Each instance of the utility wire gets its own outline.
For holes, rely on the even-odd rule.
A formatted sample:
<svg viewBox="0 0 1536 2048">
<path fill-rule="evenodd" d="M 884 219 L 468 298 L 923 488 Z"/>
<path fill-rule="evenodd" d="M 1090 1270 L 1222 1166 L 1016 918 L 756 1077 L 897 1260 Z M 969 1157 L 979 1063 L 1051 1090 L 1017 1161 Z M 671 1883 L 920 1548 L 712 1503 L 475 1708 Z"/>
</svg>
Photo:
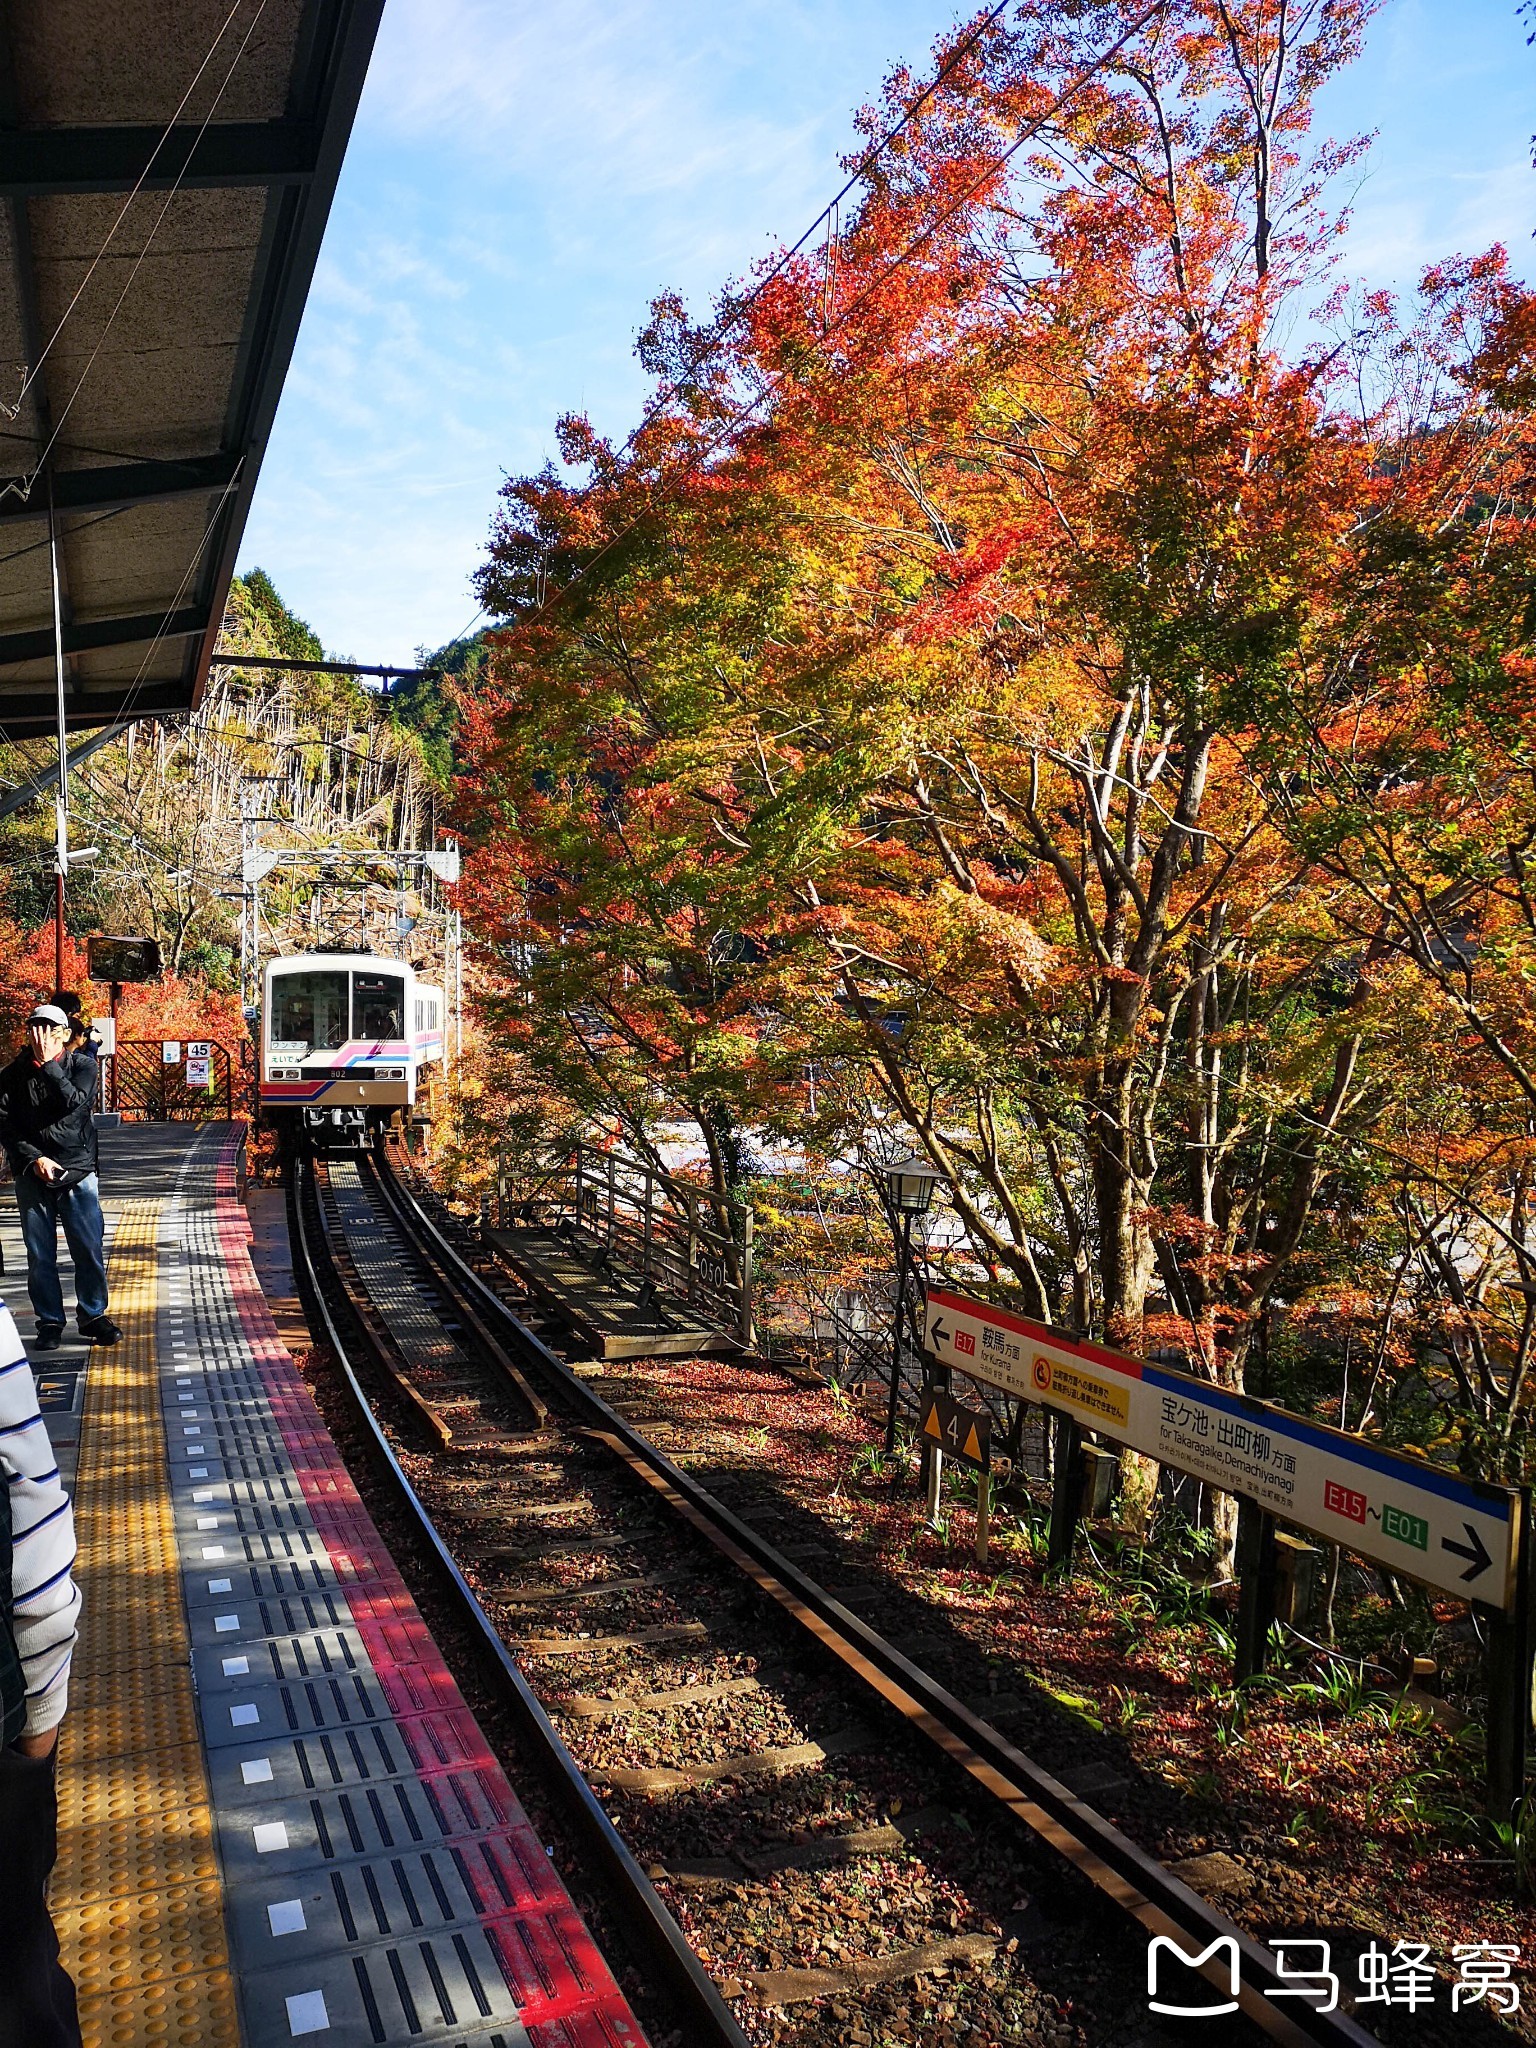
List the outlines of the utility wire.
<svg viewBox="0 0 1536 2048">
<path fill-rule="evenodd" d="M 71 538 L 105 522 L 119 517 L 132 508 L 128 506 L 118 506 L 78 520 L 70 529 Z M 51 546 L 52 536 L 46 535 L 41 539 L 22 547 L 0 555 L 0 566 Z"/>
<path fill-rule="evenodd" d="M 164 612 L 121 704 L 114 716 L 114 722 L 125 729 L 133 722 L 133 707 L 143 688 L 147 670 L 163 639 L 171 618 L 180 604 L 188 584 L 202 557 L 226 503 L 239 484 L 243 463 L 222 490 L 207 520 L 202 534 L 190 557 L 177 588 Z"/>
<path fill-rule="evenodd" d="M 835 235 L 841 202 L 856 188 L 868 172 L 976 46 L 988 29 L 1006 12 L 1011 0 L 999 0 L 956 46 L 924 90 L 906 106 L 897 122 L 869 147 L 843 185 L 791 247 L 787 249 L 744 298 L 732 304 L 728 316 L 712 327 L 704 346 L 690 360 L 683 376 L 664 387 L 643 413 L 640 422 L 624 442 L 621 452 L 630 450 L 645 429 L 715 355 L 770 286 L 825 224 L 830 224 Z"/>
</svg>

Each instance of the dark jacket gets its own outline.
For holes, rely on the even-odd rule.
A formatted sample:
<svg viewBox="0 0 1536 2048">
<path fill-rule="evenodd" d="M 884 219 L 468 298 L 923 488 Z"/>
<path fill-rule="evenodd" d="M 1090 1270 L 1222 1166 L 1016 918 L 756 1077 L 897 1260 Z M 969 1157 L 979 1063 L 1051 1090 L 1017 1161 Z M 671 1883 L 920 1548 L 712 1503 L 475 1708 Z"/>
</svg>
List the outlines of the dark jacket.
<svg viewBox="0 0 1536 2048">
<path fill-rule="evenodd" d="M 98 1146 L 93 1116 L 98 1072 L 96 1059 L 83 1048 L 39 1067 L 28 1048 L 0 1072 L 0 1139 L 17 1180 L 42 1156 L 48 1156 L 64 1168 L 90 1173 L 97 1170 Z"/>
</svg>

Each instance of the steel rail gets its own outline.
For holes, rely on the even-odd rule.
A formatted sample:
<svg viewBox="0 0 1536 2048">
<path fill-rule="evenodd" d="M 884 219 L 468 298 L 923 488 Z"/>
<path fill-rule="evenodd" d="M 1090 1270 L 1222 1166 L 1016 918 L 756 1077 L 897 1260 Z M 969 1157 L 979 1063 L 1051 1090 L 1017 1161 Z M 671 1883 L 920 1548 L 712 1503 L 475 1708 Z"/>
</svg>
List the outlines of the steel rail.
<svg viewBox="0 0 1536 2048">
<path fill-rule="evenodd" d="M 564 1805 L 596 1859 L 642 1957 L 657 1968 L 686 2027 L 688 2040 L 705 2048 L 751 2048 L 748 2039 L 670 1913 L 623 1840 L 457 1564 L 395 1454 L 355 1371 L 350 1349 L 331 1310 L 316 1261 L 316 1250 L 305 1218 L 302 1180 L 312 1189 L 326 1261 L 337 1289 L 352 1303 L 337 1266 L 333 1237 L 310 1160 L 297 1161 L 288 1186 L 290 1231 L 298 1256 L 296 1271 L 334 1357 L 355 1410 L 403 1508 L 432 1557 L 524 1732 L 550 1769 Z M 353 1321 L 371 1355 L 377 1342 L 365 1318 L 353 1311 Z"/>
<path fill-rule="evenodd" d="M 468 1295 L 593 1424 L 593 1429 L 638 1475 L 839 1660 L 1148 1932 L 1175 1942 L 1186 1958 L 1204 1952 L 1196 1966 L 1224 1999 L 1232 1996 L 1231 1943 L 1240 1961 L 1236 1997 L 1242 2012 L 1279 2048 L 1379 2048 L 1378 2040 L 1344 2012 L 1320 2010 L 1281 1975 L 1274 1955 L 968 1707 L 778 1551 L 601 1398 L 522 1322 L 461 1254 L 395 1171 L 383 1144 L 376 1147 L 377 1182 L 392 1212 L 453 1291 Z"/>
</svg>

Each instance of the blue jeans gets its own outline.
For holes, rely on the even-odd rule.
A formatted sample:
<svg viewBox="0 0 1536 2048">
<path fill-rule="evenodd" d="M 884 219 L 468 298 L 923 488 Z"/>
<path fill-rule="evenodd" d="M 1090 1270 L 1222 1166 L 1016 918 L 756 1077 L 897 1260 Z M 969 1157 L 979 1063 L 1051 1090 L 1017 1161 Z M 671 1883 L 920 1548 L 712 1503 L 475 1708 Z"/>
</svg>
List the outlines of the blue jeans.
<svg viewBox="0 0 1536 2048">
<path fill-rule="evenodd" d="M 106 1313 L 108 1297 L 103 1251 L 103 1222 L 97 1175 L 93 1173 L 73 1187 L 57 1192 L 29 1168 L 15 1183 L 28 1267 L 28 1291 L 37 1322 L 61 1327 L 67 1322 L 57 1264 L 57 1228 L 62 1223 L 75 1275 L 78 1321 L 83 1324 Z"/>
</svg>

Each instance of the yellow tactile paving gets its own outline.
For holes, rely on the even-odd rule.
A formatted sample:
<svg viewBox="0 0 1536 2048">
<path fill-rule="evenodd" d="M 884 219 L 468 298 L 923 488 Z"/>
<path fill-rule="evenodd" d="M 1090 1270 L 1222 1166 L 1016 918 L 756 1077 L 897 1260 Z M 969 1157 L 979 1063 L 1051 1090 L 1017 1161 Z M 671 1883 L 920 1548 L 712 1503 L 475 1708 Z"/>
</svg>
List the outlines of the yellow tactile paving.
<svg viewBox="0 0 1536 2048">
<path fill-rule="evenodd" d="M 189 1688 L 176 1673 L 163 1672 L 145 1676 L 141 1689 L 129 1698 L 109 1676 L 94 1676 L 72 1684 L 65 1755 L 81 1764 L 195 1743 L 199 1739 L 194 1702 Z"/>
<path fill-rule="evenodd" d="M 59 1784 L 60 1827 L 73 1828 L 103 1821 L 110 1824 L 150 1813 L 163 1813 L 186 1806 L 197 1796 L 202 1765 L 199 1745 L 196 1741 L 116 1750 L 94 1761 L 94 1769 L 86 1771 L 84 1756 L 77 1759 L 83 1768 L 65 1773 Z"/>
<path fill-rule="evenodd" d="M 125 1332 L 122 1344 L 93 1358 L 88 1378 L 76 1491 L 83 1617 L 60 1759 L 60 1852 L 52 1899 L 64 1957 L 77 1985 L 86 2048 L 236 2048 L 240 2036 L 215 1858 L 209 1791 L 197 1726 L 169 1495 L 154 1355 L 157 1201 L 126 1203 L 112 1244 L 113 1309 Z"/>
<path fill-rule="evenodd" d="M 136 1983 L 137 1959 L 126 1959 L 122 1975 L 99 1994 L 80 1998 L 80 2013 L 86 2048 L 222 2048 L 238 2048 L 240 2037 L 227 1964 L 210 1972 Z"/>
<path fill-rule="evenodd" d="M 214 1878 L 200 1884 L 82 1907 L 55 1916 L 57 1931 L 67 1952 L 81 1959 L 76 1987 L 82 2001 L 110 2001 L 120 1989 L 141 1979 L 169 1984 L 209 1975 L 223 1966 L 219 1884 Z M 218 1942 L 210 1947 L 209 1929 L 219 1929 Z"/>
</svg>

